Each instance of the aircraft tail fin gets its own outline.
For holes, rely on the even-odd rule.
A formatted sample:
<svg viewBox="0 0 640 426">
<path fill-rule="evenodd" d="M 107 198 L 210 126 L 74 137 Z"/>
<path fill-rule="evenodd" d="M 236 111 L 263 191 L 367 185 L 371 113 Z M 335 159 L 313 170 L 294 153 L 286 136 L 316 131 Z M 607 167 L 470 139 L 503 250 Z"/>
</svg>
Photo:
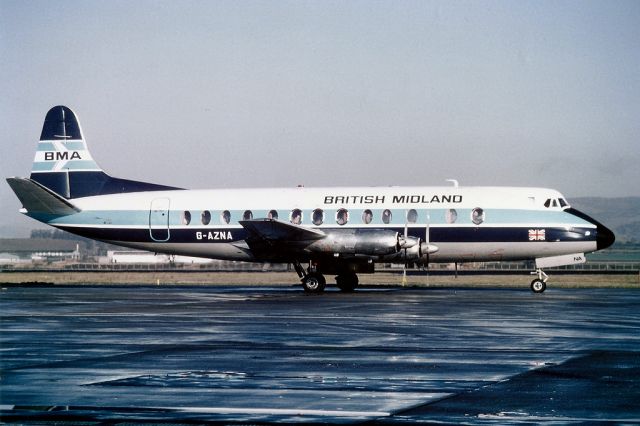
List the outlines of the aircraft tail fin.
<svg viewBox="0 0 640 426">
<path fill-rule="evenodd" d="M 26 178 L 13 177 L 6 180 L 21 202 L 25 211 L 31 214 L 64 215 L 73 214 L 82 211 L 64 198 L 54 192 L 34 181 Z"/>
<path fill-rule="evenodd" d="M 57 106 L 50 109 L 45 118 L 43 127 L 34 160 L 30 178 L 45 187 L 66 198 L 72 198 L 69 172 L 83 172 L 102 173 L 101 169 L 93 159 L 86 145 L 79 122 L 72 110 L 64 106 Z"/>
<path fill-rule="evenodd" d="M 89 151 L 78 119 L 73 111 L 65 106 L 55 106 L 49 110 L 46 116 L 34 160 L 30 178 L 44 187 L 67 199 L 118 193 L 180 189 L 171 187 L 111 177 L 103 171 L 93 159 Z"/>
</svg>

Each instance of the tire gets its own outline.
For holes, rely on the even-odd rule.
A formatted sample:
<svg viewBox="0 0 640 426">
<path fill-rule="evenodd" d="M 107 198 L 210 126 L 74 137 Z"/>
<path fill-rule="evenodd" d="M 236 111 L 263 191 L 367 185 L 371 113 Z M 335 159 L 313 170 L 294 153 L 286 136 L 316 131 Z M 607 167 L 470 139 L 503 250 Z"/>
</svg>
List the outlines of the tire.
<svg viewBox="0 0 640 426">
<path fill-rule="evenodd" d="M 323 275 L 318 273 L 310 273 L 302 280 L 303 288 L 306 293 L 315 294 L 319 294 L 323 293 L 326 286 L 326 281 Z"/>
<path fill-rule="evenodd" d="M 539 279 L 534 279 L 531 283 L 531 290 L 535 293 L 543 293 L 546 289 L 546 284 L 543 280 Z"/>
<path fill-rule="evenodd" d="M 347 273 L 336 276 L 336 284 L 342 292 L 353 292 L 358 285 L 359 281 L 357 275 L 354 273 Z"/>
</svg>

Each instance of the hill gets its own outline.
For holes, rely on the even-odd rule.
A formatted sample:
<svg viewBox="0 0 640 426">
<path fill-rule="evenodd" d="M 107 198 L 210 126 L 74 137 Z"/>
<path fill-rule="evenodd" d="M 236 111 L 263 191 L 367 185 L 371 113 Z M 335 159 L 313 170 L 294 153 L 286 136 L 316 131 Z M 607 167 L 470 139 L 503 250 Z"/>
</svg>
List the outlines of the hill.
<svg viewBox="0 0 640 426">
<path fill-rule="evenodd" d="M 640 243 L 640 197 L 627 197 L 615 198 L 593 197 L 583 197 L 579 198 L 569 199 L 571 206 L 587 214 L 612 229 L 616 236 L 616 243 Z"/>
</svg>

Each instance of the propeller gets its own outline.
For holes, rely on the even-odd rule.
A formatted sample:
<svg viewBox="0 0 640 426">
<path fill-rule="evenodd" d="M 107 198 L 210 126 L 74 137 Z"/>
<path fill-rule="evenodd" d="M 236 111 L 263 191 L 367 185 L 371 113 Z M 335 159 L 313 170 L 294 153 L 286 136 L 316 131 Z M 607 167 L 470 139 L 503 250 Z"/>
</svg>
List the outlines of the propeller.
<svg viewBox="0 0 640 426">
<path fill-rule="evenodd" d="M 408 241 L 408 211 L 405 210 L 405 217 L 404 238 L 405 242 L 404 247 L 404 255 L 405 261 L 403 267 L 402 284 L 403 288 L 407 283 L 406 272 L 408 264 L 407 259 L 407 246 L 406 241 Z"/>
<path fill-rule="evenodd" d="M 427 247 L 426 254 L 426 260 L 427 280 L 427 287 L 429 284 L 429 274 L 430 252 L 430 214 L 428 208 L 426 211 L 426 218 L 425 239 Z"/>
<path fill-rule="evenodd" d="M 426 215 L 425 226 L 425 236 L 424 241 L 422 238 L 412 237 L 408 235 L 408 210 L 406 214 L 404 230 L 404 235 L 401 235 L 399 239 L 399 245 L 401 250 L 404 249 L 404 260 L 402 280 L 402 284 L 403 286 L 407 284 L 408 252 L 410 248 L 412 251 L 412 259 L 420 260 L 423 256 L 426 257 L 426 268 L 428 273 L 430 261 L 430 255 L 438 251 L 438 247 L 430 244 L 430 214 L 429 210 L 425 210 Z M 416 223 L 416 221 L 412 219 L 412 223 Z"/>
</svg>

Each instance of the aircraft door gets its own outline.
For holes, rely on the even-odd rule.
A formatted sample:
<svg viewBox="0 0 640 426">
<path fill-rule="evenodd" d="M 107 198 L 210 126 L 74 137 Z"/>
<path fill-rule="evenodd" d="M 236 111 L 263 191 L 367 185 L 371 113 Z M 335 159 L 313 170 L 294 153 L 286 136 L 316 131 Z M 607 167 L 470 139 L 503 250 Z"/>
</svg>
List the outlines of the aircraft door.
<svg viewBox="0 0 640 426">
<path fill-rule="evenodd" d="M 149 219 L 149 226 L 150 236 L 153 241 L 168 241 L 170 236 L 169 225 L 169 212 L 170 200 L 167 198 L 158 198 L 153 200 L 152 200 L 150 208 Z"/>
</svg>

